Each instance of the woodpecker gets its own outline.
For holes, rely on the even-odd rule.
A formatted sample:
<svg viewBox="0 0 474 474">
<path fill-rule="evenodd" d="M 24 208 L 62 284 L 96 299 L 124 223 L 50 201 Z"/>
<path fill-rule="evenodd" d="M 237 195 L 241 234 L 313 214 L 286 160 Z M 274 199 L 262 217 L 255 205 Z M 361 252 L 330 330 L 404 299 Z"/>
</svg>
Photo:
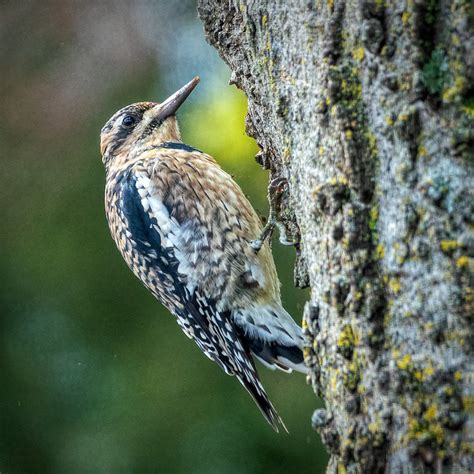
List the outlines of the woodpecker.
<svg viewBox="0 0 474 474">
<path fill-rule="evenodd" d="M 254 363 L 253 356 L 271 369 L 306 372 L 302 355 L 303 341 L 302 331 L 282 306 L 278 279 L 268 240 L 261 237 L 262 227 L 257 214 L 235 181 L 207 154 L 182 142 L 175 114 L 198 83 L 200 78 L 196 77 L 162 103 L 141 102 L 126 106 L 113 115 L 101 130 L 100 149 L 106 174 L 105 203 L 106 215 L 111 234 L 122 256 L 132 271 L 158 300 L 173 314 L 184 333 L 196 343 L 206 356 L 219 365 L 227 374 L 235 376 L 251 395 L 267 420 L 276 431 L 285 426 L 268 397 L 259 379 Z"/>
</svg>

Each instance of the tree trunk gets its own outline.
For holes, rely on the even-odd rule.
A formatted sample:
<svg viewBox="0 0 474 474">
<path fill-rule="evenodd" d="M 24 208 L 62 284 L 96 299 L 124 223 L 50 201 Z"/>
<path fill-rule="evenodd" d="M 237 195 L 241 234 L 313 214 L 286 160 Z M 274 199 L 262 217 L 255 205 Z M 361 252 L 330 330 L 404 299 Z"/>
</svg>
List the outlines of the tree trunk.
<svg viewBox="0 0 474 474">
<path fill-rule="evenodd" d="M 297 242 L 296 285 L 312 287 L 302 322 L 309 342 L 305 357 L 311 372 L 310 381 L 316 394 L 324 398 L 327 409 L 315 411 L 312 420 L 331 455 L 328 472 L 466 472 L 473 469 L 474 423 L 472 417 L 474 386 L 471 325 L 473 314 L 473 192 L 472 155 L 474 114 L 472 8 L 467 1 L 406 0 L 397 2 L 373 1 L 198 0 L 198 9 L 208 40 L 232 69 L 231 81 L 248 95 L 247 131 L 262 148 L 256 159 L 271 172 L 271 178 L 287 178 L 288 188 L 276 210 L 287 237 Z"/>
</svg>

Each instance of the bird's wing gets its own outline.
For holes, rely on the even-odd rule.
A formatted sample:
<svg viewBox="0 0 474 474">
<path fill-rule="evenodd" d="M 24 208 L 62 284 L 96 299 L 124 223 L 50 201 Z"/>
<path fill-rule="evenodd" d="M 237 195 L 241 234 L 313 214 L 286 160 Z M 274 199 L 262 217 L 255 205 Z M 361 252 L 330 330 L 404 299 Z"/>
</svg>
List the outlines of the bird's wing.
<svg viewBox="0 0 474 474">
<path fill-rule="evenodd" d="M 178 323 L 186 334 L 194 339 L 203 352 L 218 363 L 226 372 L 230 372 L 229 364 L 220 352 L 216 338 L 211 334 L 202 314 L 198 301 L 191 303 L 192 296 L 188 294 L 178 271 L 179 263 L 176 258 L 172 247 L 167 236 L 170 230 L 171 223 L 164 222 L 165 209 L 158 210 L 155 205 L 152 210 L 146 200 L 142 187 L 137 184 L 137 178 L 133 173 L 129 173 L 120 180 L 117 208 L 123 222 L 121 228 L 125 229 L 126 239 L 123 239 L 124 245 L 119 245 L 127 262 L 135 273 L 147 287 L 178 319 Z M 188 311 L 192 313 L 192 318 L 183 317 Z"/>
<path fill-rule="evenodd" d="M 147 169 L 147 177 L 142 177 L 139 181 L 144 188 L 153 189 L 148 193 L 154 196 L 146 204 L 156 209 L 156 214 L 169 216 L 163 220 L 162 227 L 170 230 L 167 235 L 179 263 L 178 270 L 186 282 L 186 286 L 191 295 L 197 290 L 208 301 L 213 300 L 218 311 L 229 315 L 229 324 L 236 327 L 253 354 L 272 367 L 301 370 L 303 340 L 300 328 L 281 305 L 279 294 L 279 284 L 269 245 L 265 242 L 259 252 L 255 252 L 250 243 L 259 236 L 261 229 L 260 219 L 235 181 L 207 155 L 182 144 L 170 144 L 165 150 L 161 147 L 153 151 L 154 155 Z"/>
<path fill-rule="evenodd" d="M 268 398 L 259 379 L 248 350 L 244 347 L 228 311 L 220 311 L 215 301 L 202 293 L 198 287 L 190 288 L 182 264 L 177 257 L 176 236 L 182 232 L 181 225 L 164 203 L 164 197 L 169 190 L 157 187 L 149 173 L 144 169 L 128 172 L 120 181 L 117 207 L 120 211 L 123 227 L 127 233 L 126 240 L 132 248 L 132 252 L 123 251 L 123 255 L 134 272 L 150 290 L 177 318 L 178 323 L 186 334 L 194 340 L 203 352 L 229 374 L 237 377 L 254 399 L 267 420 L 278 431 L 278 424 L 284 425 Z"/>
</svg>

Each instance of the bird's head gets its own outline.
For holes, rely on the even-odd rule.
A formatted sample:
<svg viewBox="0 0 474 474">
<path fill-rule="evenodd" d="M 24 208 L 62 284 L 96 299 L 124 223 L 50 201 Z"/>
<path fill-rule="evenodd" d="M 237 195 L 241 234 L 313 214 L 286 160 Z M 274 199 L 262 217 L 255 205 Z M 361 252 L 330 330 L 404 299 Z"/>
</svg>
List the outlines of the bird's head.
<svg viewBox="0 0 474 474">
<path fill-rule="evenodd" d="M 100 149 L 103 163 L 107 168 L 111 161 L 120 156 L 123 160 L 127 161 L 135 156 L 144 148 L 170 141 L 181 141 L 179 129 L 175 116 L 176 112 L 199 82 L 199 76 L 195 78 L 168 98 L 163 103 L 147 102 L 141 102 L 129 105 L 121 109 L 110 118 L 101 130 L 100 141 Z"/>
</svg>

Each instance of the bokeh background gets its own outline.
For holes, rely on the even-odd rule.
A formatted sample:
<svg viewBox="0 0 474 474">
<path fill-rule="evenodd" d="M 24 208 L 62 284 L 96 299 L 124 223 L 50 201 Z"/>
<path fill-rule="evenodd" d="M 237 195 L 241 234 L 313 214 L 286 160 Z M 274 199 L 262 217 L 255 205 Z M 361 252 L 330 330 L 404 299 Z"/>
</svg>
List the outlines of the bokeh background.
<svg viewBox="0 0 474 474">
<path fill-rule="evenodd" d="M 323 473 L 327 458 L 320 441 L 309 425 L 312 411 L 320 405 L 302 375 L 271 372 L 258 366 L 265 386 L 291 433 L 275 435 L 240 385 L 201 354 L 197 347 L 182 334 L 172 317 L 147 292 L 126 267 L 110 238 L 103 211 L 104 176 L 98 150 L 98 134 L 104 122 L 120 107 L 140 100 L 161 100 L 199 73 L 203 80 L 179 114 L 184 141 L 212 154 L 236 179 L 262 215 L 267 213 L 266 189 L 267 175 L 255 162 L 256 144 L 243 133 L 246 102 L 243 93 L 227 85 L 229 71 L 206 41 L 192 1 L 104 1 L 25 0 L 0 2 L 0 39 L 2 121 L 0 125 L 1 270 L 0 361 L 0 472 L 5 473 L 93 473 L 152 472 L 175 473 Z M 284 304 L 299 322 L 307 293 L 292 287 L 293 249 L 274 244 L 274 252 L 281 280 Z"/>
</svg>

